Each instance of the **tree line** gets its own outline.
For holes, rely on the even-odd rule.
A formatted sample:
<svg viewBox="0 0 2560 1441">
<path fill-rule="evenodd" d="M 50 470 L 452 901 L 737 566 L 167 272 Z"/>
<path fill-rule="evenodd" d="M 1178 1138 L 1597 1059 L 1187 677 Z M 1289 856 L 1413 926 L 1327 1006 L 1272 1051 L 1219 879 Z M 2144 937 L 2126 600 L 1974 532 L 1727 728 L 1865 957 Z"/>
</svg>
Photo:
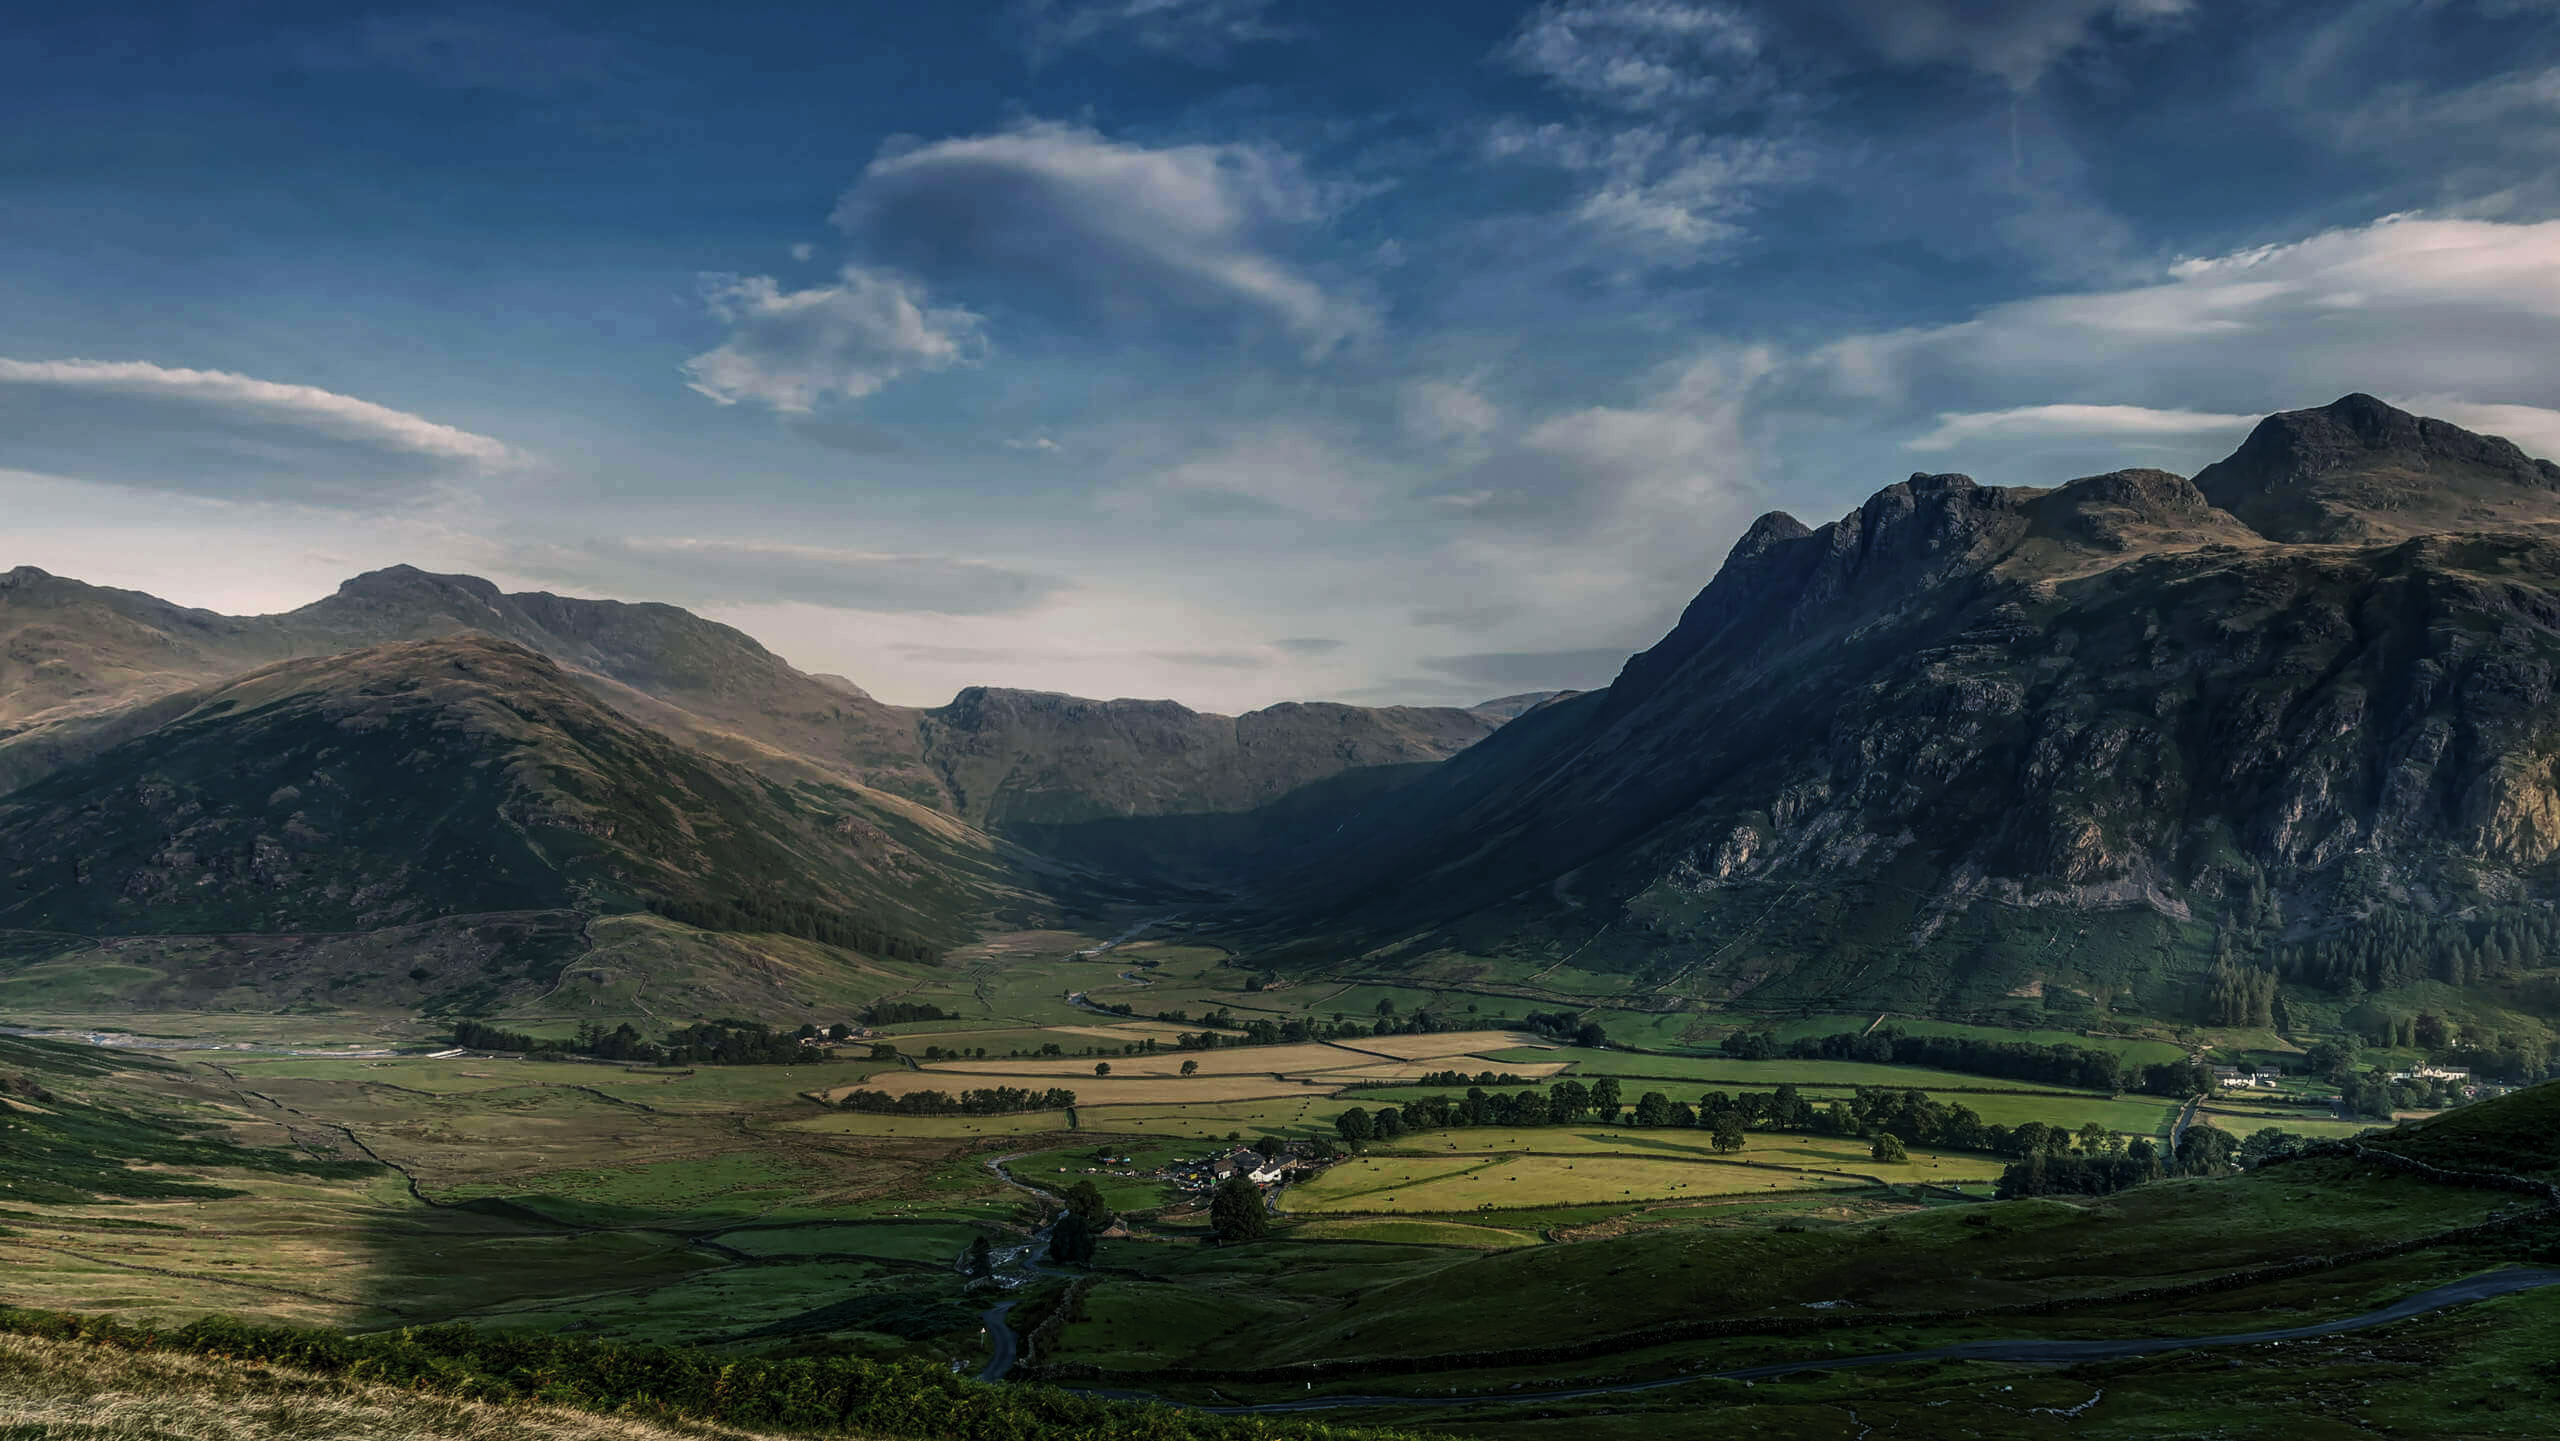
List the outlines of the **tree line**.
<svg viewBox="0 0 2560 1441">
<path fill-rule="evenodd" d="M 1715 1150 L 1741 1150 L 1750 1131 L 1790 1132 L 1849 1138 L 1893 1138 L 1899 1145 L 1975 1151 L 2021 1158 L 2070 1151 L 2076 1142 L 2085 1151 L 2102 1152 L 2122 1141 L 2093 1121 L 2076 1132 L 2034 1120 L 2012 1127 L 1988 1123 L 1962 1103 L 1943 1102 L 1918 1089 L 1859 1086 L 1851 1098 L 1816 1104 L 1789 1083 L 1769 1092 L 1707 1092 L 1694 1104 L 1676 1101 L 1661 1091 L 1644 1091 L 1630 1106 L 1618 1079 L 1604 1076 L 1587 1085 L 1567 1078 L 1544 1090 L 1490 1091 L 1475 1086 L 1461 1096 L 1434 1095 L 1374 1109 L 1353 1107 L 1336 1118 L 1336 1131 L 1345 1142 L 1390 1141 L 1415 1131 L 1477 1126 L 1626 1125 L 1642 1128 L 1702 1129 L 1711 1133 Z"/>
<path fill-rule="evenodd" d="M 2550 906 L 2506 907 L 2471 917 L 2440 917 L 2394 906 L 2376 907 L 2318 938 L 2275 948 L 2274 968 L 2282 977 L 2355 998 L 2432 979 L 2456 986 L 2517 977 L 2560 959 L 2560 918 Z"/>
<path fill-rule="evenodd" d="M 511 1031 L 469 1019 L 457 1020 L 453 1032 L 454 1044 L 467 1049 L 518 1052 L 534 1058 L 578 1056 L 655 1065 L 731 1065 L 788 1064 L 833 1059 L 832 1050 L 802 1045 L 800 1036 L 780 1034 L 763 1023 L 724 1018 L 674 1029 L 663 1042 L 651 1042 L 626 1021 L 609 1031 L 596 1022 L 583 1023 L 571 1039 L 547 1038 Z M 815 1027 L 803 1027 L 802 1035 L 817 1037 Z"/>
<path fill-rule="evenodd" d="M 709 931 L 785 934 L 876 957 L 938 966 L 943 958 L 941 950 L 927 941 L 900 933 L 872 918 L 770 893 L 751 893 L 733 897 L 661 897 L 650 900 L 648 909 L 678 923 Z"/>
<path fill-rule="evenodd" d="M 1063 1087 L 1040 1090 L 1005 1086 L 962 1091 L 957 1097 L 943 1091 L 927 1089 L 896 1095 L 870 1089 L 859 1089 L 846 1093 L 837 1103 L 842 1109 L 883 1114 L 984 1116 L 1071 1109 L 1076 1105 L 1076 1093 Z"/>
<path fill-rule="evenodd" d="M 862 1024 L 871 1027 L 944 1020 L 954 1018 L 939 1006 L 930 1003 L 882 1000 L 873 1002 L 860 1013 Z"/>
<path fill-rule="evenodd" d="M 2130 1091 L 2169 1096 L 2211 1093 L 2214 1084 L 2209 1070 L 2188 1060 L 2134 1066 L 2114 1051 L 2065 1044 L 1906 1033 L 1890 1026 L 1865 1033 L 1846 1032 L 1782 1042 L 1766 1031 L 1732 1033 L 1723 1038 L 1721 1049 L 1738 1060 L 1821 1059 L 1915 1066 L 2110 1093 Z"/>
</svg>

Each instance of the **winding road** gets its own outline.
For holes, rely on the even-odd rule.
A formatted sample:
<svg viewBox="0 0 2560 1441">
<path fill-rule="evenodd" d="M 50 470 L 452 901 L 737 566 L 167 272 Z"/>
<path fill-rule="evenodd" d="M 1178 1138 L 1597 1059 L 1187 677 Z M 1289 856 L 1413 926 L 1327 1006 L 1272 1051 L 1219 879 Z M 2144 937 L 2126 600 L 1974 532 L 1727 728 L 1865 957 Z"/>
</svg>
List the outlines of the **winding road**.
<svg viewBox="0 0 2560 1441">
<path fill-rule="evenodd" d="M 2437 1287 L 2363 1315 L 2295 1327 L 2211 1336 L 2112 1340 L 1996 1339 L 1964 1342 L 1924 1350 L 1813 1358 L 1619 1384 L 1537 1391 L 1460 1395 L 1333 1395 L 1255 1405 L 1191 1407 L 1212 1414 L 1278 1414 L 1350 1407 L 1448 1407 L 1481 1404 L 1530 1404 L 1665 1389 L 1707 1379 L 1756 1380 L 1805 1371 L 1859 1369 L 1906 1363 L 1947 1360 L 2029 1363 L 2061 1363 L 2123 1359 L 2195 1349 L 2269 1344 L 2367 1329 L 2518 1292 L 2560 1284 L 2560 1270 L 2518 1267 L 2495 1270 Z M 1160 1399 L 1127 1392 L 1096 1391 L 1132 1399 Z"/>
</svg>

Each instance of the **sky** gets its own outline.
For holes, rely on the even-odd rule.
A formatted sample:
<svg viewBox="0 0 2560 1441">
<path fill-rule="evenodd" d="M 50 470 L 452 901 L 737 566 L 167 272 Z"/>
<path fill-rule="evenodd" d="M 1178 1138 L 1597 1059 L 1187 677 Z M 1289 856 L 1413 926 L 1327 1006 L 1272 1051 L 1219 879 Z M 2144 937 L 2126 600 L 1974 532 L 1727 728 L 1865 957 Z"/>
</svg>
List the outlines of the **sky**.
<svg viewBox="0 0 2560 1441">
<path fill-rule="evenodd" d="M 823 6 L 198 4 L 47 6 L 11 18 L 0 48 L 0 563 L 23 564 L 237 614 L 292 608 L 364 570 L 402 562 L 536 590 L 684 604 L 896 703 L 938 704 L 971 683 L 1162 699 L 1230 712 L 1290 698 L 1438 704 L 1601 683 L 1669 626 L 1755 515 L 1778 508 L 1818 524 L 1916 470 L 2040 486 L 2134 464 L 2191 472 L 2232 449 L 2257 417 L 2362 391 L 2560 456 L 2560 0 L 1609 0 L 1364 4 L 1311 0 L 836 0 Z"/>
</svg>

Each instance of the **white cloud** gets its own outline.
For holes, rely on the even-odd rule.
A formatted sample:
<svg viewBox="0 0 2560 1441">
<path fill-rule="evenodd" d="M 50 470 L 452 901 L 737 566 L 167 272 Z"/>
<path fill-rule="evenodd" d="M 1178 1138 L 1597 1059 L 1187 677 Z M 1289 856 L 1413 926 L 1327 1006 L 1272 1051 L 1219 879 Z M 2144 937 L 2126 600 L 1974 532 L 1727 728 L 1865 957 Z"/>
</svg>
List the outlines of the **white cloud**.
<svg viewBox="0 0 2560 1441">
<path fill-rule="evenodd" d="M 1501 409 L 1478 389 L 1475 380 L 1427 380 L 1408 387 L 1403 397 L 1402 420 L 1408 433 L 1426 444 L 1465 444 L 1481 441 L 1495 431 L 1502 422 Z"/>
<path fill-rule="evenodd" d="M 1806 367 L 1821 395 L 1937 410 L 2005 409 L 2029 395 L 2043 403 L 2133 404 L 2183 409 L 2208 400 L 2216 413 L 2320 403 L 2348 391 L 2466 396 L 2480 402 L 2534 404 L 2554 399 L 2548 356 L 2560 352 L 2560 225 L 2394 217 L 2289 243 L 2179 262 L 2155 283 L 2119 290 L 2039 297 L 1991 307 L 1968 321 L 1935 328 L 1849 337 L 1817 350 Z"/>
<path fill-rule="evenodd" d="M 507 463 L 512 455 L 501 442 L 370 402 L 310 386 L 266 381 L 227 372 L 164 367 L 146 362 L 103 362 L 78 359 L 34 362 L 0 359 L 0 383 L 191 401 L 359 439 L 411 454 L 491 468 Z"/>
<path fill-rule="evenodd" d="M 2405 410 L 2439 418 L 2473 431 L 2506 438 L 2531 455 L 2560 462 L 2560 409 L 2516 404 L 2477 403 L 2441 394 L 2385 397 Z"/>
<path fill-rule="evenodd" d="M 222 497 L 370 507 L 411 501 L 453 482 L 522 464 L 525 458 L 497 440 L 386 406 L 313 386 L 269 381 L 229 372 L 168 367 L 141 361 L 0 359 L 0 464 L 149 489 L 188 491 Z"/>
<path fill-rule="evenodd" d="M 1017 8 L 1014 31 L 1035 64 L 1046 64 L 1072 48 L 1119 40 L 1143 50 L 1206 64 L 1221 62 L 1230 50 L 1243 44 L 1284 39 L 1293 33 L 1267 19 L 1275 0 L 1062 0 L 1029 0 Z"/>
<path fill-rule="evenodd" d="M 1190 143 L 1157 148 L 1114 142 L 1082 127 L 1040 122 L 997 134 L 885 148 L 836 207 L 834 219 L 867 253 L 953 287 L 982 286 L 1012 308 L 1049 312 L 1081 325 L 1128 331 L 1222 319 L 1278 327 L 1316 355 L 1376 330 L 1376 317 L 1366 304 L 1329 288 L 1279 254 L 1284 237 L 1332 215 L 1350 193 L 1314 182 L 1293 155 L 1269 146 Z"/>
<path fill-rule="evenodd" d="M 1734 222 L 1751 208 L 1760 190 L 1798 170 L 1803 157 L 1792 144 L 1760 137 L 1703 135 L 1653 126 L 1608 130 L 1553 123 L 1536 126 L 1505 124 L 1491 128 L 1485 142 L 1492 157 L 1549 165 L 1575 174 L 1586 183 L 1573 212 L 1576 219 L 1631 252 L 1658 263 L 1679 264 L 1709 259 L 1740 232 Z"/>
<path fill-rule="evenodd" d="M 921 288 L 893 274 L 849 265 L 834 285 L 786 292 L 771 277 L 712 276 L 706 280 L 706 301 L 713 313 L 733 328 L 724 344 L 685 363 L 690 388 L 724 405 L 752 399 L 787 414 L 806 414 L 827 396 L 862 399 L 908 372 L 941 370 L 972 361 L 984 348 L 983 320 L 964 308 L 931 306 Z"/>
<path fill-rule="evenodd" d="M 2121 405 L 2054 404 L 2024 406 L 1992 411 L 1941 413 L 1935 429 L 1907 442 L 1905 448 L 1917 452 L 1942 452 L 1986 438 L 2013 439 L 2092 438 L 2134 443 L 2171 437 L 2183 440 L 2200 436 L 2245 434 L 2260 416 Z"/>
<path fill-rule="evenodd" d="M 1568 0 L 1543 6 L 1525 19 L 1502 52 L 1516 65 L 1577 96 L 1630 110 L 1649 111 L 1668 106 L 1738 98 L 1755 90 L 1753 63 L 1760 53 L 1760 35 L 1746 17 L 1729 7 L 1679 0 Z"/>
</svg>

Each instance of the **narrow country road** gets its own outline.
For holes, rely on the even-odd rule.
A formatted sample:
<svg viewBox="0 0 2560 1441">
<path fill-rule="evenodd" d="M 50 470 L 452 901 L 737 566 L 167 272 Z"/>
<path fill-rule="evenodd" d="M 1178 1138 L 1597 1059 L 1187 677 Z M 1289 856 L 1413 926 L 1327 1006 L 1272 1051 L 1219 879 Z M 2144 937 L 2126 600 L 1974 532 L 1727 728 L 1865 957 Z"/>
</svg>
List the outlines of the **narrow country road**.
<svg viewBox="0 0 2560 1441">
<path fill-rule="evenodd" d="M 2122 1359 L 2194 1349 L 2264 1344 L 2325 1336 L 2379 1326 L 2512 1293 L 2560 1284 L 2560 1270 L 2512 1267 L 2463 1278 L 2362 1315 L 2296 1327 L 2215 1336 L 2112 1340 L 1997 1339 L 1965 1342 L 1923 1350 L 1844 1357 L 1822 1357 L 1619 1384 L 1540 1391 L 1465 1395 L 1335 1395 L 1255 1405 L 1189 1408 L 1216 1414 L 1276 1414 L 1348 1407 L 1447 1407 L 1480 1404 L 1529 1404 L 1664 1389 L 1706 1379 L 1757 1380 L 1803 1371 L 1856 1369 L 1915 1362 L 1955 1360 L 2025 1363 L 2057 1363 Z M 1105 1395 L 1133 1396 L 1126 1392 L 1096 1392 Z"/>
<path fill-rule="evenodd" d="M 1001 1381 L 1014 1365 L 1018 1354 L 1018 1339 L 1005 1318 L 1015 1302 L 1008 1299 L 983 1312 L 981 1318 L 990 1344 L 990 1356 L 978 1379 L 983 1382 Z"/>
</svg>

